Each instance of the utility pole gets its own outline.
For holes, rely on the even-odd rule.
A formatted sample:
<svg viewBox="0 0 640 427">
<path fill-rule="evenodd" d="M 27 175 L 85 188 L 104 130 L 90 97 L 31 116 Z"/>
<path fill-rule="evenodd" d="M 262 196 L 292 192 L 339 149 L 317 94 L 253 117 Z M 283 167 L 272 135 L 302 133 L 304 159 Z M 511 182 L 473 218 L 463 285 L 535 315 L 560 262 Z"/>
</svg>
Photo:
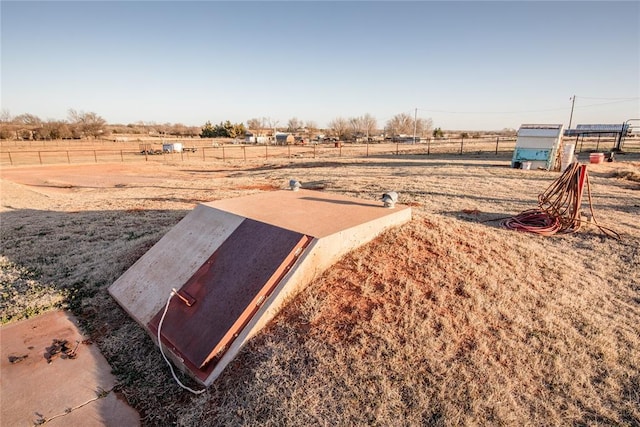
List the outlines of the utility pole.
<svg viewBox="0 0 640 427">
<path fill-rule="evenodd" d="M 414 117 L 414 128 L 413 139 L 413 143 L 416 144 L 417 123 L 417 108 L 415 108 Z"/>
<path fill-rule="evenodd" d="M 571 99 L 572 99 L 572 104 L 568 129 L 571 129 L 572 118 L 574 109 L 575 99 L 575 95 L 573 95 Z"/>
</svg>

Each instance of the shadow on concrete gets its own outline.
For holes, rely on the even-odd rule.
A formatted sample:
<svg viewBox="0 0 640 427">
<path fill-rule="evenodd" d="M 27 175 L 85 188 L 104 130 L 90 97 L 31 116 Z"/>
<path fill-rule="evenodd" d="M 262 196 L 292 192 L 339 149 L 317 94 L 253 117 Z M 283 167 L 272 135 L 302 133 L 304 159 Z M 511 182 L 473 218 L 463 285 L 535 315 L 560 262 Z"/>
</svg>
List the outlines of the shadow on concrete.
<svg viewBox="0 0 640 427">
<path fill-rule="evenodd" d="M 355 205 L 360 206 L 371 207 L 371 204 L 361 203 L 350 201 L 342 200 L 338 200 L 326 198 L 316 197 L 303 197 L 300 199 L 305 200 L 316 201 L 335 204 L 346 205 Z"/>
</svg>

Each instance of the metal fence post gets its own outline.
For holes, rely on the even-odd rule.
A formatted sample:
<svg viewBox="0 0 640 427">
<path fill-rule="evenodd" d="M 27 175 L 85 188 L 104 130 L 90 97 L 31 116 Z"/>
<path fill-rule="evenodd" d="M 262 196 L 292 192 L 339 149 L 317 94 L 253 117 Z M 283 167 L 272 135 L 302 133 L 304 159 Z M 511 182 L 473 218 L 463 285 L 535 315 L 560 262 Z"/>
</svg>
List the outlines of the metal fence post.
<svg viewBox="0 0 640 427">
<path fill-rule="evenodd" d="M 67 149 L 66 154 L 68 162 L 69 165 L 70 163 L 70 159 L 69 152 Z"/>
<path fill-rule="evenodd" d="M 496 137 L 496 142 L 495 155 L 498 155 L 499 138 L 500 137 Z"/>
<path fill-rule="evenodd" d="M 95 163 L 97 163 L 97 155 L 96 150 L 93 150 Z"/>
<path fill-rule="evenodd" d="M 464 137 L 461 137 L 460 155 L 464 154 L 463 153 L 463 147 L 464 141 Z"/>
<path fill-rule="evenodd" d="M 41 152 L 39 151 L 38 150 L 39 160 L 40 165 L 42 165 L 42 163 Z"/>
<path fill-rule="evenodd" d="M 10 163 L 12 166 L 13 164 L 11 153 L 9 150 L 8 152 Z"/>
</svg>

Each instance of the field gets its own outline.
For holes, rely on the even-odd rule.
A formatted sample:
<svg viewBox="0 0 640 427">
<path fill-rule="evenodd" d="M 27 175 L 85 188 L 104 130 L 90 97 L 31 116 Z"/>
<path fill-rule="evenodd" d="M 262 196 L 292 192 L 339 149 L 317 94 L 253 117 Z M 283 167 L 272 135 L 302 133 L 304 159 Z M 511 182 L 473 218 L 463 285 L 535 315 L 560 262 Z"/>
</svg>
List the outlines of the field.
<svg viewBox="0 0 640 427">
<path fill-rule="evenodd" d="M 2 166 L 1 199 L 0 315 L 6 323 L 61 305 L 72 311 L 111 364 L 119 382 L 117 390 L 141 413 L 144 425 L 595 425 L 640 425 L 640 154 L 619 155 L 616 162 L 589 166 L 591 196 L 597 222 L 620 233 L 622 241 L 609 238 L 591 224 L 578 233 L 544 237 L 502 229 L 499 219 L 536 206 L 537 197 L 559 174 L 554 172 L 509 169 L 510 153 L 423 154 L 379 153 L 368 157 L 310 158 L 275 158 L 206 162 L 199 159 L 22 166 Z M 323 191 L 376 200 L 384 190 L 398 190 L 401 203 L 412 205 L 413 221 L 390 231 L 342 259 L 293 300 L 275 320 L 247 346 L 207 392 L 196 397 L 178 388 L 151 339 L 109 296 L 106 288 L 198 203 L 284 188 L 292 177 Z"/>
</svg>

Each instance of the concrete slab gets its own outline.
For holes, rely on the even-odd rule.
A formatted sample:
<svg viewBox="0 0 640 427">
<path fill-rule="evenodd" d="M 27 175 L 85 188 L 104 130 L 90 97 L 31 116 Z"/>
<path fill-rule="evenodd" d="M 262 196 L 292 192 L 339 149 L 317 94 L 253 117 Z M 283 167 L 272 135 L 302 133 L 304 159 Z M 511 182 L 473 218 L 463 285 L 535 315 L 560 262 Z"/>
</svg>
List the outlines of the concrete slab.
<svg viewBox="0 0 640 427">
<path fill-rule="evenodd" d="M 87 343 L 78 329 L 76 320 L 70 314 L 60 311 L 53 311 L 31 319 L 6 325 L 0 328 L 0 426 L 32 426 L 46 421 L 47 425 L 83 426 L 140 426 L 139 414 L 111 391 L 116 381 L 106 360 L 95 346 Z M 75 358 L 71 352 L 71 357 L 62 351 L 51 357 L 52 347 L 61 348 L 59 342 L 68 342 L 64 348 L 75 349 Z"/>
<path fill-rule="evenodd" d="M 410 207 L 399 205 L 393 209 L 384 208 L 382 202 L 377 201 L 360 199 L 323 192 L 306 190 L 292 191 L 285 190 L 281 191 L 257 193 L 253 195 L 205 203 L 204 205 L 243 217 L 253 219 L 318 238 L 325 237 L 377 219 L 405 214 L 410 211 Z"/>
<path fill-rule="evenodd" d="M 296 191 L 286 190 L 260 193 L 248 196 L 202 204 L 184 218 L 109 288 L 111 294 L 147 331 L 157 343 L 157 331 L 171 288 L 177 288 L 187 300 L 194 296 L 192 289 L 197 289 L 199 302 L 183 305 L 176 297 L 171 303 L 166 326 L 169 335 L 161 334 L 165 352 L 178 367 L 206 386 L 213 382 L 246 342 L 267 324 L 288 301 L 320 274 L 348 252 L 370 241 L 387 228 L 403 224 L 411 219 L 411 208 L 397 204 L 395 209 L 384 208 L 382 203 L 321 192 L 304 190 Z M 284 229 L 305 236 L 306 243 L 286 257 L 287 261 L 282 256 L 272 259 L 283 267 L 271 285 L 263 287 L 241 281 L 221 279 L 241 274 L 243 269 L 268 268 L 251 256 L 243 256 L 243 248 L 250 248 L 259 241 L 270 240 L 270 227 Z M 210 340 L 203 348 L 214 350 L 202 365 L 201 358 L 190 360 L 189 353 L 176 338 L 182 329 L 187 339 Z M 227 319 L 223 323 L 241 326 L 225 334 L 229 341 L 217 341 L 221 333 L 215 314 L 198 314 L 198 310 L 210 310 L 214 306 L 232 316 L 237 312 L 250 313 L 250 316 Z M 218 250 L 228 241 L 236 241 L 232 246 L 238 249 L 235 262 L 223 262 Z M 246 309 L 240 310 L 216 302 L 233 300 L 245 291 L 252 294 L 245 299 L 250 302 Z M 261 222 L 266 226 L 256 228 L 261 235 L 249 234 L 239 237 L 245 221 Z M 260 250 L 265 253 L 280 251 L 267 245 Z M 188 319 L 201 319 L 190 323 L 189 331 L 183 330 Z M 219 271 L 225 273 L 208 275 L 204 271 Z M 278 245 L 277 239 L 271 244 Z"/>
</svg>

